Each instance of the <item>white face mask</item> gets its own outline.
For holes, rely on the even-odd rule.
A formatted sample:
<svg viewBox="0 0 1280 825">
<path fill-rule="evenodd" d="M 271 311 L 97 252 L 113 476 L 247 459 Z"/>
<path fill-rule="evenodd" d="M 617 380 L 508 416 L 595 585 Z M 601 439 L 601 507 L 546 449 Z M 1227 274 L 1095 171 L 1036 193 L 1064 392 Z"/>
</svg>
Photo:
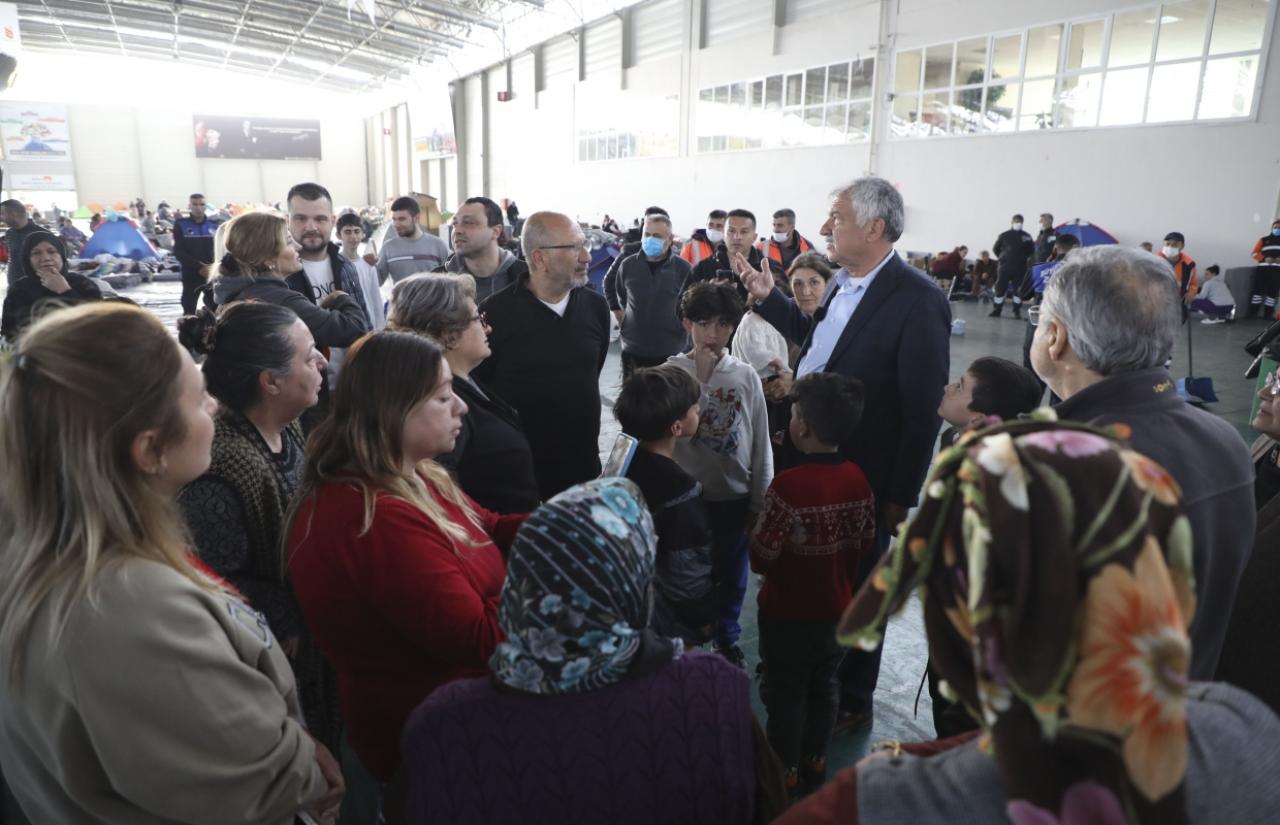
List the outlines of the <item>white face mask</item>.
<svg viewBox="0 0 1280 825">
<path fill-rule="evenodd" d="M 790 233 L 785 233 L 774 232 L 772 236 L 773 241 L 779 244 L 784 243 L 788 241 L 790 237 Z"/>
<path fill-rule="evenodd" d="M 717 244 L 723 241 L 724 237 L 723 231 L 715 229 L 707 229 L 706 232 L 707 239 L 713 244 Z"/>
<path fill-rule="evenodd" d="M 1014 222 L 1011 224 L 1011 228 L 1016 231 L 1020 231 L 1023 227 L 1023 222 Z"/>
<path fill-rule="evenodd" d="M 1162 250 L 1164 257 L 1172 259 L 1180 256 L 1180 249 L 1166 244 Z"/>
</svg>

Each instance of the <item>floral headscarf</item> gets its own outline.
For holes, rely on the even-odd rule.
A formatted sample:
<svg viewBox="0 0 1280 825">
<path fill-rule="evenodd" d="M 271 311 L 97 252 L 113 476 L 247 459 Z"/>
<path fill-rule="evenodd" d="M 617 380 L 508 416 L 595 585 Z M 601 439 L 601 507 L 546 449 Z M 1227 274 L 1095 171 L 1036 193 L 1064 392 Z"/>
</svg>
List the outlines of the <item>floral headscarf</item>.
<svg viewBox="0 0 1280 825">
<path fill-rule="evenodd" d="M 853 600 L 836 631 L 842 643 L 872 650 L 880 644 L 889 614 L 901 608 L 914 588 L 920 591 L 932 665 L 943 680 L 943 694 L 962 703 L 987 731 L 979 743 L 997 759 L 1014 825 L 1072 823 L 1185 825 L 1184 783 L 1188 751 L 1185 699 L 1190 648 L 1186 631 L 1194 611 L 1191 528 L 1179 505 L 1180 489 L 1164 469 L 1116 441 L 1112 431 L 1052 422 L 1052 411 L 1039 411 L 1038 420 L 1014 423 L 967 435 L 935 461 L 919 512 Z"/>
<path fill-rule="evenodd" d="M 545 503 L 522 525 L 513 542 L 499 608 L 499 622 L 506 635 L 489 662 L 494 676 L 508 687 L 529 693 L 556 694 L 591 691 L 656 668 L 682 653 L 680 640 L 660 639 L 647 629 L 651 612 L 656 539 L 653 522 L 638 488 L 628 480 L 610 477 L 575 486 Z"/>
</svg>

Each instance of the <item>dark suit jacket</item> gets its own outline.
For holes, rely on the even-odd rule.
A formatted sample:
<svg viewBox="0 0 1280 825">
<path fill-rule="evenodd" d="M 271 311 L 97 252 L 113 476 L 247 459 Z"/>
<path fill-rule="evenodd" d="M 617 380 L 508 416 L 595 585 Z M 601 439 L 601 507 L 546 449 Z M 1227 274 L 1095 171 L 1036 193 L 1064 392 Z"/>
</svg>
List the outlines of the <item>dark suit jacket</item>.
<svg viewBox="0 0 1280 825">
<path fill-rule="evenodd" d="M 950 307 L 944 292 L 923 274 L 894 254 L 876 276 L 836 343 L 825 370 L 860 379 L 866 390 L 864 413 L 850 440 L 841 446 L 841 453 L 863 469 L 879 502 L 887 501 L 904 506 L 914 505 L 931 461 L 940 423 L 937 411 L 949 373 Z M 790 340 L 803 342 L 799 360 L 807 353 L 817 324 L 776 288 L 755 310 Z M 834 294 L 834 279 L 817 315 L 823 315 Z"/>
</svg>

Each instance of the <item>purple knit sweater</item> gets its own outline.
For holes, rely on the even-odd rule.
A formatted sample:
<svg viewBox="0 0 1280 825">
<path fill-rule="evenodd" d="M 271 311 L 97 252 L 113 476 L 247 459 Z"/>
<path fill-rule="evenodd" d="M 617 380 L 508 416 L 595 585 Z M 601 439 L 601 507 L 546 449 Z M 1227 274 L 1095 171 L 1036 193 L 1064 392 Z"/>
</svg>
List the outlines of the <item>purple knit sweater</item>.
<svg viewBox="0 0 1280 825">
<path fill-rule="evenodd" d="M 408 823 L 571 825 L 676 825 L 680 823 L 744 825 L 752 820 L 755 788 L 748 677 L 716 655 L 692 651 L 650 675 L 584 694 L 536 696 L 497 690 L 488 679 L 460 680 L 437 689 L 414 711 L 403 734 L 403 759 L 410 787 L 406 809 Z"/>
</svg>

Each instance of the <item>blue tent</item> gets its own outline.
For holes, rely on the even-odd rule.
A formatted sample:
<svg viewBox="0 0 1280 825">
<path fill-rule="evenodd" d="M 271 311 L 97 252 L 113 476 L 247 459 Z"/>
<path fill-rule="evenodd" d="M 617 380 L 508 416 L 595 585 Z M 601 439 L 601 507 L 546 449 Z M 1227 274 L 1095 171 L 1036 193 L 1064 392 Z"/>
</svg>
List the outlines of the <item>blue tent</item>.
<svg viewBox="0 0 1280 825">
<path fill-rule="evenodd" d="M 104 221 L 90 238 L 80 253 L 81 258 L 90 258 L 103 253 L 120 258 L 130 258 L 136 260 L 154 259 L 158 258 L 156 251 L 142 234 L 139 229 L 126 219 L 120 219 Z"/>
<path fill-rule="evenodd" d="M 1064 234 L 1073 235 L 1079 239 L 1081 246 L 1088 246 L 1114 244 L 1118 243 L 1117 239 L 1101 227 L 1079 219 L 1061 224 L 1054 229 L 1057 234 Z"/>
</svg>

